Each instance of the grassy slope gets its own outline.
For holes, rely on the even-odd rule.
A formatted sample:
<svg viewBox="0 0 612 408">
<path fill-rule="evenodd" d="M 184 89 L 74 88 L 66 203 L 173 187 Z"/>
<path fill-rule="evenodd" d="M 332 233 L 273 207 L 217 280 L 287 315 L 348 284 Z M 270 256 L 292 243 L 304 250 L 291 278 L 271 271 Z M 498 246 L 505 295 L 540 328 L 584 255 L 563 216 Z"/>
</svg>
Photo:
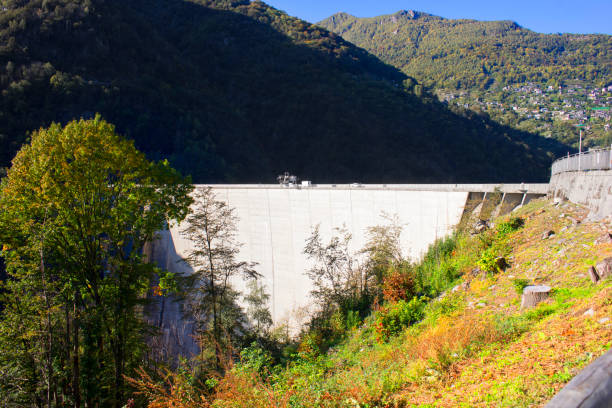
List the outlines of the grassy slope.
<svg viewBox="0 0 612 408">
<path fill-rule="evenodd" d="M 527 222 L 524 228 L 509 235 L 507 239 L 512 267 L 499 274 L 486 276 L 470 274 L 478 255 L 478 237 L 467 238 L 457 248 L 452 261 L 465 272 L 459 289 L 428 305 L 426 319 L 386 342 L 378 340 L 371 320 L 352 332 L 345 342 L 324 356 L 307 356 L 304 361 L 273 373 L 264 380 L 238 372 L 221 382 L 215 406 L 330 406 L 381 407 L 402 406 L 494 406 L 541 406 L 585 366 L 612 346 L 612 321 L 603 319 L 612 317 L 612 281 L 607 281 L 594 286 L 586 275 L 587 267 L 612 254 L 612 242 L 597 242 L 611 226 L 600 223 L 581 222 L 576 224 L 562 213 L 580 221 L 587 214 L 584 210 L 568 204 L 556 207 L 545 201 L 535 201 L 518 212 Z M 529 311 L 519 311 L 520 298 L 512 282 L 519 278 L 549 285 L 555 289 L 551 300 Z M 550 239 L 541 240 L 542 233 L 550 229 L 558 233 Z M 595 312 L 592 316 L 584 315 L 590 308 Z"/>
</svg>

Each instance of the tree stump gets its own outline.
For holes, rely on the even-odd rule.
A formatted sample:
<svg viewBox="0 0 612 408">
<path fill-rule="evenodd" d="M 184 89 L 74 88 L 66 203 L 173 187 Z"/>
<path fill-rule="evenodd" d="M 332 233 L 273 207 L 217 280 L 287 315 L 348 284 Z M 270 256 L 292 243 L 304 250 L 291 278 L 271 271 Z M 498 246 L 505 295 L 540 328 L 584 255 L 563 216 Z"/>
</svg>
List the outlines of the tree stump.
<svg viewBox="0 0 612 408">
<path fill-rule="evenodd" d="M 551 289 L 549 286 L 543 285 L 529 285 L 531 286 L 526 286 L 523 290 L 521 305 L 521 309 L 530 308 L 534 307 L 541 302 L 549 298 Z"/>
</svg>

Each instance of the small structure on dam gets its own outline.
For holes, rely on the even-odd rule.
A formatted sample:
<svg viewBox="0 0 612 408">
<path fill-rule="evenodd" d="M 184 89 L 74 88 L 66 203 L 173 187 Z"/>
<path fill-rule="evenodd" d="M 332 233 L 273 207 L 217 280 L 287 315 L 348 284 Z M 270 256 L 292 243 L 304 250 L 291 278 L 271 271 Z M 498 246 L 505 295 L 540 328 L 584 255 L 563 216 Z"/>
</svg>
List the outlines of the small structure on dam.
<svg viewBox="0 0 612 408">
<path fill-rule="evenodd" d="M 257 263 L 256 269 L 262 276 L 261 280 L 270 296 L 270 310 L 275 324 L 286 323 L 294 333 L 308 316 L 312 284 L 304 272 L 310 268 L 309 261 L 302 251 L 314 227 L 318 225 L 324 242 L 330 239 L 336 228 L 345 227 L 352 235 L 351 249 L 356 251 L 364 247 L 367 228 L 388 223 L 384 215 L 396 216 L 402 228 L 401 241 L 404 256 L 415 260 L 419 258 L 436 239 L 447 236 L 468 212 L 476 211 L 488 219 L 495 210 L 507 212 L 533 198 L 546 195 L 547 184 L 485 185 L 481 184 L 445 185 L 315 185 L 305 183 L 288 185 L 211 185 L 217 199 L 226 201 L 235 211 L 235 215 L 239 218 L 237 239 L 243 244 L 238 259 Z M 190 267 L 183 261 L 192 244 L 180 234 L 181 226 L 173 225 L 170 230 L 160 233 L 160 238 L 150 246 L 149 255 L 161 267 L 173 272 L 190 273 Z M 180 319 L 179 308 L 167 306 L 164 321 Z M 237 281 L 233 285 L 239 290 L 245 292 L 245 282 Z"/>
</svg>

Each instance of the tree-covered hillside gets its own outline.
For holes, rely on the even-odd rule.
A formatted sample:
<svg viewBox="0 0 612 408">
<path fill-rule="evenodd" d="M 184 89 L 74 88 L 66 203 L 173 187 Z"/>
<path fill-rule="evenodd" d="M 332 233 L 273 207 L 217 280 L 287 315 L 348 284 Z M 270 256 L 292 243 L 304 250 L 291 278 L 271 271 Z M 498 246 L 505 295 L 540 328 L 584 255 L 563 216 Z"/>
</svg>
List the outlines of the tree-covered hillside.
<svg viewBox="0 0 612 408">
<path fill-rule="evenodd" d="M 1 0 L 0 25 L 0 167 L 6 166 L 31 131 L 55 121 L 65 123 L 76 117 L 92 117 L 98 111 L 153 159 L 168 158 L 173 165 L 200 182 L 239 181 L 243 182 L 272 181 L 277 174 L 286 170 L 316 181 L 410 182 L 421 181 L 534 181 L 547 179 L 551 158 L 567 151 L 560 144 L 505 127 L 473 113 L 453 113 L 425 93 L 411 78 L 326 30 L 293 18 L 258 1 L 168 0 Z"/>
<path fill-rule="evenodd" d="M 580 79 L 602 86 L 612 81 L 612 35 L 539 34 L 523 28 L 511 21 L 499 21 L 453 20 L 413 11 L 401 11 L 395 14 L 368 18 L 358 18 L 345 13 L 339 13 L 317 24 L 340 35 L 347 40 L 369 51 L 430 87 L 468 89 L 527 82 L 549 82 L 556 85 L 563 81 Z"/>
</svg>

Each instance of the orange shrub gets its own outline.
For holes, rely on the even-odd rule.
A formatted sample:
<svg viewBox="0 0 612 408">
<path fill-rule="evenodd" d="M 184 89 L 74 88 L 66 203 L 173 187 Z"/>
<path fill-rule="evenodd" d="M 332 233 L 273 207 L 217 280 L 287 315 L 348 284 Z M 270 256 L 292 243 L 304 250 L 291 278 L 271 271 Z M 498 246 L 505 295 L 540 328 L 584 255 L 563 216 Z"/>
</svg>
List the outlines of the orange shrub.
<svg viewBox="0 0 612 408">
<path fill-rule="evenodd" d="M 389 302 L 393 302 L 410 299 L 414 294 L 415 290 L 415 283 L 413 277 L 407 273 L 400 273 L 398 270 L 394 269 L 383 279 L 383 295 L 385 300 Z"/>
</svg>

